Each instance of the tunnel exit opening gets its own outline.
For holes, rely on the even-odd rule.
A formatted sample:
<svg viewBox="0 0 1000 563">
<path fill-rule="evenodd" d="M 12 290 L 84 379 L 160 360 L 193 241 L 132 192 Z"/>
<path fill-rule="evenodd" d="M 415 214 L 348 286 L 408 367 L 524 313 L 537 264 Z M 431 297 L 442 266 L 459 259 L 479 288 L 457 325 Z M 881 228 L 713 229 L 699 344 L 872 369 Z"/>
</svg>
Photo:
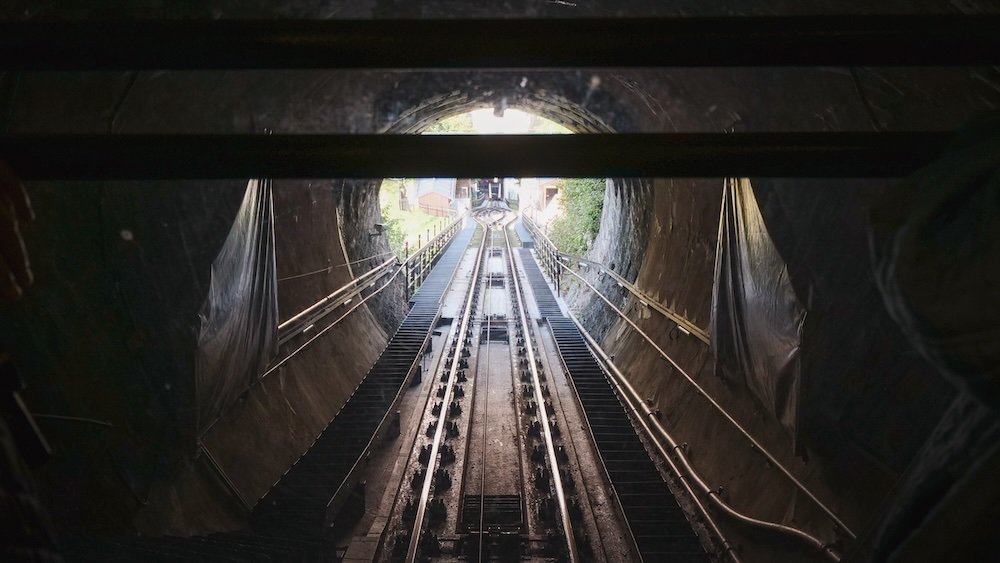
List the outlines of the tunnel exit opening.
<svg viewBox="0 0 1000 563">
<path fill-rule="evenodd" d="M 444 224 L 487 201 L 498 202 L 532 221 L 549 235 L 562 252 L 581 255 L 591 247 L 599 230 L 608 181 L 601 178 L 497 177 L 479 178 L 384 178 L 379 187 L 379 205 L 389 244 L 398 257 L 402 257 L 435 234 Z M 516 134 L 558 135 L 575 133 L 570 128 L 540 114 L 513 108 L 509 109 L 502 102 L 492 107 L 478 107 L 425 123 L 417 133 L 428 135 L 473 134 L 479 135 Z"/>
</svg>

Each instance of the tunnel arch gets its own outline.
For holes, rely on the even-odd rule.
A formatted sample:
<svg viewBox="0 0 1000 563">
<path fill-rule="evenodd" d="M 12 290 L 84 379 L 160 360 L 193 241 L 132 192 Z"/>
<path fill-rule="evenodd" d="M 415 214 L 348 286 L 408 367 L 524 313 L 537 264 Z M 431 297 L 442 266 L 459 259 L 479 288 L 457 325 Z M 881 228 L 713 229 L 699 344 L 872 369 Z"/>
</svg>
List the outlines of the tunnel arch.
<svg viewBox="0 0 1000 563">
<path fill-rule="evenodd" d="M 561 125 L 575 133 L 606 133 L 632 130 L 636 120 L 630 107 L 601 87 L 602 79 L 599 75 L 582 72 L 566 73 L 512 72 L 460 73 L 420 73 L 409 73 L 404 79 L 396 81 L 376 98 L 373 116 L 373 129 L 379 133 L 408 134 L 420 133 L 438 121 L 476 109 L 487 107 L 517 109 L 543 117 Z"/>
<path fill-rule="evenodd" d="M 645 117 L 644 110 L 632 101 L 619 98 L 615 90 L 604 87 L 601 74 L 584 71 L 553 73 L 537 72 L 515 73 L 488 72 L 472 74 L 460 73 L 412 73 L 394 83 L 377 97 L 373 117 L 373 130 L 389 134 L 419 134 L 442 120 L 481 108 L 516 109 L 550 120 L 577 134 L 609 133 L 635 130 Z M 638 277 L 647 243 L 652 212 L 652 179 L 630 178 L 608 178 L 599 230 L 587 254 L 588 259 L 603 263 L 615 262 L 620 275 L 632 281 Z M 614 320 L 594 296 L 586 292 L 572 292 L 569 299 L 580 304 L 588 321 L 602 334 Z M 591 280 L 606 293 L 617 289 L 609 276 Z M 375 187 L 377 194 L 382 182 L 377 180 Z"/>
</svg>

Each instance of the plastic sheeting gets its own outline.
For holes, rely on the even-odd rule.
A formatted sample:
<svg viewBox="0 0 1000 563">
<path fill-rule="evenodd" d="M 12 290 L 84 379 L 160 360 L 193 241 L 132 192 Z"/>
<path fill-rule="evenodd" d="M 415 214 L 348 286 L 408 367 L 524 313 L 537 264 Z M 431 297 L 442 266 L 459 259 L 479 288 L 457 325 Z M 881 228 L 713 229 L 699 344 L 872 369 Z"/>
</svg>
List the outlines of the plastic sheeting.
<svg viewBox="0 0 1000 563">
<path fill-rule="evenodd" d="M 767 231 L 749 180 L 726 180 L 724 191 L 716 261 L 710 332 L 716 361 L 717 374 L 730 382 L 743 382 L 794 437 L 797 420 L 800 377 L 799 349 L 805 312 L 798 302 L 790 282 L 787 269 Z"/>
<path fill-rule="evenodd" d="M 199 431 L 203 431 L 255 381 L 275 351 L 278 320 L 272 200 L 270 180 L 251 180 L 247 186 L 242 203 L 224 244 L 212 264 L 210 287 L 200 313 L 200 325 L 196 363 L 196 395 Z"/>
<path fill-rule="evenodd" d="M 895 489 L 875 533 L 873 561 L 986 561 L 995 555 L 995 525 L 997 497 L 996 463 L 1000 456 L 1000 286 L 1000 114 L 990 114 L 961 131 L 945 155 L 889 190 L 874 211 L 871 240 L 877 280 L 887 309 L 916 349 L 961 391 Z"/>
<path fill-rule="evenodd" d="M 873 253 L 877 281 L 890 314 L 916 348 L 959 388 L 968 390 L 1000 412 L 1000 114 L 992 114 L 961 131 L 945 156 L 890 190 L 873 213 Z"/>
</svg>

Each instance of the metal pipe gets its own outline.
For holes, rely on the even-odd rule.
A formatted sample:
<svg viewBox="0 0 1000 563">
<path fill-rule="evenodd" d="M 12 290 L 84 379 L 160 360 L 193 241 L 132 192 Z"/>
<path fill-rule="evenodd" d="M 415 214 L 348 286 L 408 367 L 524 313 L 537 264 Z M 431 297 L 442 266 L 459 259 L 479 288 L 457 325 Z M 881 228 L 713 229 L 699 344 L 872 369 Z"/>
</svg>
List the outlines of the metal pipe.
<svg viewBox="0 0 1000 563">
<path fill-rule="evenodd" d="M 570 268 L 565 269 L 586 285 L 633 329 L 638 334 L 644 339 L 667 361 L 728 421 L 751 443 L 753 447 L 763 455 L 801 491 L 809 498 L 852 539 L 856 539 L 856 534 L 828 507 L 797 478 L 772 454 L 746 430 L 696 381 L 643 331 L 619 309 L 588 281 Z"/>
<path fill-rule="evenodd" d="M 326 267 L 302 273 L 289 275 L 277 279 L 278 282 L 292 280 L 310 276 L 326 272 L 326 273 L 330 272 L 335 268 L 339 268 L 346 267 L 385 257 L 395 253 L 391 250 L 367 257 L 335 265 L 331 264 Z"/>
<path fill-rule="evenodd" d="M 698 494 L 693 489 L 687 480 L 683 471 L 677 466 L 669 452 L 662 446 L 650 428 L 646 418 L 653 414 L 613 363 L 611 359 L 593 339 L 574 315 L 570 313 L 570 317 L 592 350 L 607 368 L 609 372 L 614 372 L 614 377 L 609 378 L 610 383 L 616 388 L 618 396 L 624 399 L 629 407 L 635 415 L 635 419 L 640 424 L 672 471 L 684 488 L 713 533 L 720 541 L 726 554 L 735 563 L 740 563 L 741 559 L 714 520 Z M 667 436 L 672 448 L 675 443 L 671 437 Z"/>
<path fill-rule="evenodd" d="M 343 286 L 286 320 L 278 325 L 278 330 L 281 331 L 285 330 L 299 320 L 315 311 L 324 305 L 335 299 L 342 294 L 348 291 L 358 284 L 392 265 L 396 262 L 395 256 L 365 273 L 353 279 Z"/>
<path fill-rule="evenodd" d="M 258 379 L 258 381 L 278 369 L 289 360 L 331 329 L 356 310 L 392 283 L 398 275 L 401 269 L 397 269 L 388 280 L 369 295 L 362 299 L 356 304 L 329 325 L 325 327 L 306 342 L 267 369 Z"/>
<path fill-rule="evenodd" d="M 360 283 L 366 281 L 373 276 L 377 278 L 385 274 L 386 269 L 397 262 L 394 256 L 378 266 L 359 276 L 329 295 L 321 299 L 309 307 L 280 324 L 278 330 L 289 330 L 279 338 L 279 344 L 283 344 L 306 329 L 294 330 L 289 329 L 293 324 L 344 294 L 345 291 L 350 291 L 349 297 L 353 298 L 365 288 L 356 287 Z M 331 308 L 300 323 L 300 326 L 307 327 L 321 319 L 334 308 Z M 408 257 L 405 262 L 408 263 L 413 261 L 431 246 L 431 241 Z M 436 236 L 441 239 L 450 239 L 458 230 L 444 230 Z M 448 227 L 455 227 L 464 219 L 460 217 Z M 398 275 L 398 271 L 392 276 Z"/>
<path fill-rule="evenodd" d="M 1000 63 L 1000 18 L 992 15 L 875 15 L 677 18 L 500 19 L 396 20 L 277 20 L 73 22 L 9 22 L 0 24 L 0 68 L 11 70 L 88 70 L 229 69 L 494 68 L 783 66 L 984 65 Z"/>
<path fill-rule="evenodd" d="M 554 135 L 392 135 L 364 134 L 290 135 L 0 135 L 0 156 L 25 180 L 147 180 L 249 178 L 253 177 L 292 178 L 465 177 L 500 176 L 529 177 L 715 177 L 740 176 L 781 177 L 901 177 L 930 162 L 942 152 L 950 136 L 947 132 L 775 132 L 767 133 L 645 133 Z"/>
<path fill-rule="evenodd" d="M 389 286 L 401 273 L 406 271 L 406 261 L 394 271 L 388 281 L 381 285 L 370 294 L 362 299 L 347 311 L 293 351 L 264 371 L 248 388 L 254 386 L 289 360 L 325 334 L 368 301 Z M 213 429 L 215 425 L 223 416 L 219 415 L 200 433 L 201 438 L 205 436 Z M 457 232 L 457 228 L 449 235 L 447 230 L 440 235 L 450 238 Z M 287 342 L 293 335 L 286 335 L 281 337 L 281 342 Z M 461 222 L 461 218 L 452 223 L 452 226 L 456 226 Z M 299 332 L 303 332 L 312 325 L 307 325 Z M 361 292 L 360 288 L 354 295 Z M 413 259 L 412 254 L 408 260 Z"/>
<path fill-rule="evenodd" d="M 719 534 L 728 552 L 733 547 L 725 540 L 714 521 L 708 517 L 704 506 L 691 488 L 688 478 L 719 508 L 731 517 L 747 524 L 767 529 L 795 537 L 822 552 L 835 562 L 840 561 L 840 556 L 831 546 L 804 531 L 777 523 L 760 520 L 740 513 L 723 500 L 717 491 L 712 489 L 700 476 L 684 453 L 684 447 L 679 445 L 667 429 L 663 426 L 658 417 L 658 413 L 649 408 L 635 389 L 600 346 L 590 335 L 575 316 L 570 316 L 593 351 L 601 360 L 612 376 L 609 380 L 618 390 L 618 394 L 626 401 L 636 418 L 653 442 L 660 454 L 668 463 L 690 494 L 693 495 L 700 512 L 707 518 L 714 533 Z M 666 448 L 661 444 L 657 435 L 668 443 Z M 678 467 L 673 458 L 677 459 L 683 466 L 683 471 Z M 655 428 L 655 434 L 651 428 Z"/>
<path fill-rule="evenodd" d="M 518 319 L 524 333 L 527 353 L 529 370 L 531 374 L 536 406 L 549 462 L 551 476 L 556 494 L 556 498 L 568 547 L 568 562 L 573 563 L 579 560 L 572 522 L 558 465 L 558 459 L 556 455 L 548 418 L 549 414 L 546 410 L 544 397 L 542 393 L 540 379 L 537 369 L 537 360 L 534 353 L 532 343 L 529 339 L 529 325 L 526 318 L 524 297 L 521 290 L 516 262 L 511 247 L 507 227 L 514 218 L 503 225 L 512 280 L 518 303 Z"/>
<path fill-rule="evenodd" d="M 710 344 L 710 338 L 707 332 L 679 314 L 664 306 L 651 296 L 642 291 L 626 279 L 610 269 L 605 264 L 579 256 L 560 252 L 553 251 L 558 255 L 567 257 L 574 261 L 584 262 L 598 267 L 605 272 L 624 288 L 635 296 L 647 303 L 655 310 L 681 327 L 686 331 L 706 344 Z M 551 248 L 555 249 L 555 244 L 526 216 L 522 218 L 537 237 L 541 237 Z"/>
</svg>

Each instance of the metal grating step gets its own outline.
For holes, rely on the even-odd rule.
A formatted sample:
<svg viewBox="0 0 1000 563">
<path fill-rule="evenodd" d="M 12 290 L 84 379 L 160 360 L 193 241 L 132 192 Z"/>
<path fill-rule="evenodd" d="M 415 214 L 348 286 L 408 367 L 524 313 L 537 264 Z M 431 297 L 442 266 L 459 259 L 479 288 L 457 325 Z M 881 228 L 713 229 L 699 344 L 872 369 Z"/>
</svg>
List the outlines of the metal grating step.
<svg viewBox="0 0 1000 563">
<path fill-rule="evenodd" d="M 606 470 L 617 495 L 643 561 L 675 561 L 679 563 L 701 563 L 709 561 L 708 556 L 636 433 L 626 411 L 573 321 L 562 314 L 552 292 L 530 252 L 521 249 L 521 256 L 525 274 L 531 286 L 541 314 L 547 321 L 564 364 L 579 397 Z"/>
<path fill-rule="evenodd" d="M 564 316 L 542 272 L 530 251 L 525 248 L 518 249 L 526 279 L 531 288 L 541 318 L 560 317 Z"/>
<path fill-rule="evenodd" d="M 475 232 L 475 224 L 471 224 L 456 235 L 411 300 L 413 307 L 380 356 L 344 406 L 306 452 L 272 487 L 252 511 L 252 528 L 258 532 L 288 534 L 294 537 L 318 538 L 322 534 L 328 503 L 348 476 L 351 469 L 361 457 L 402 386 L 409 370 L 420 354 L 437 318 L 441 300 Z"/>
<path fill-rule="evenodd" d="M 483 531 L 498 533 L 519 533 L 523 525 L 522 503 L 520 495 L 464 495 L 462 509 L 462 525 L 466 532 L 475 533 L 480 532 L 480 511 L 482 506 L 482 519 Z"/>
</svg>

